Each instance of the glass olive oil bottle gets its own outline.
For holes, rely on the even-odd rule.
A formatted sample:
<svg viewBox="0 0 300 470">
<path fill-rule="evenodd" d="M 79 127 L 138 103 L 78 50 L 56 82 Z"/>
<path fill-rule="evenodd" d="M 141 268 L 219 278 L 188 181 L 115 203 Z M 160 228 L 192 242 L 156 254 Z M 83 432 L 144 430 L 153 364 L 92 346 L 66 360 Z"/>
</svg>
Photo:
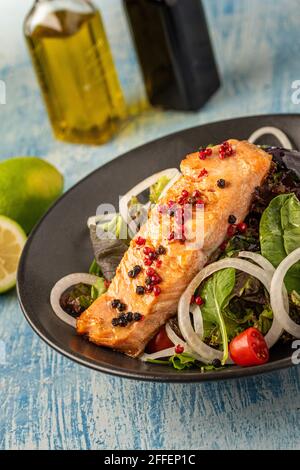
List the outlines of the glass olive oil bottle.
<svg viewBox="0 0 300 470">
<path fill-rule="evenodd" d="M 29 49 L 55 135 L 60 140 L 77 143 L 100 144 L 108 140 L 116 129 L 119 120 L 126 116 L 126 107 L 100 14 L 98 10 L 87 0 L 36 0 L 33 8 L 25 20 L 24 31 Z"/>
</svg>

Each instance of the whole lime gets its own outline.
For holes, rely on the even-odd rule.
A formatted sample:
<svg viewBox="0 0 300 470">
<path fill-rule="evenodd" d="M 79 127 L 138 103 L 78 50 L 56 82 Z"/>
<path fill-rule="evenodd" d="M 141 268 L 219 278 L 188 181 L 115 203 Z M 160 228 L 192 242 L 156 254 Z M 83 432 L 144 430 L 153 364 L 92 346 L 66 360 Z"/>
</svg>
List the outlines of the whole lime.
<svg viewBox="0 0 300 470">
<path fill-rule="evenodd" d="M 63 177 L 55 167 L 39 158 L 33 157 L 18 157 L 0 162 L 0 215 L 4 215 L 18 222 L 27 234 L 45 212 L 58 197 L 62 193 L 63 187 Z"/>
</svg>

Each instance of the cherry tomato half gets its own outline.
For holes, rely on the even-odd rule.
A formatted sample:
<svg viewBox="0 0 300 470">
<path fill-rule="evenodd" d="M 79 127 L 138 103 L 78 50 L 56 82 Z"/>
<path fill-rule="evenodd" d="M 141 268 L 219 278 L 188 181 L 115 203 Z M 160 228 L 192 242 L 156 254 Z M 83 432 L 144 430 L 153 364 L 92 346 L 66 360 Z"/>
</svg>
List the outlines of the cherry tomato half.
<svg viewBox="0 0 300 470">
<path fill-rule="evenodd" d="M 167 335 L 166 331 L 165 326 L 162 326 L 156 335 L 151 339 L 146 348 L 146 352 L 148 353 L 152 353 L 160 351 L 174 346 L 174 345 L 170 340 Z"/>
<path fill-rule="evenodd" d="M 242 366 L 251 366 L 258 365 L 266 363 L 269 359 L 269 350 L 263 335 L 255 328 L 251 327 L 241 333 L 232 340 L 229 345 L 229 350 L 231 358 L 237 365 Z"/>
</svg>

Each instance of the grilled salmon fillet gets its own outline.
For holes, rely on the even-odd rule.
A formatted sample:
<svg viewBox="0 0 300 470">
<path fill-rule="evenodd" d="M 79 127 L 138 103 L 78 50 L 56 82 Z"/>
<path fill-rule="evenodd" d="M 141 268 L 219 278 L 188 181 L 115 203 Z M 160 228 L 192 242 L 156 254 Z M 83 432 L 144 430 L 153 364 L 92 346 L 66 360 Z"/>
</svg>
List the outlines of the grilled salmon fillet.
<svg viewBox="0 0 300 470">
<path fill-rule="evenodd" d="M 107 292 L 97 299 L 77 320 L 77 332 L 82 335 L 87 335 L 89 340 L 97 344 L 115 349 L 133 357 L 140 355 L 149 341 L 163 324 L 176 313 L 179 298 L 196 273 L 207 263 L 210 257 L 226 238 L 229 225 L 228 219 L 231 214 L 236 218 L 236 223 L 242 222 L 248 213 L 255 188 L 261 184 L 270 169 L 271 157 L 261 149 L 245 141 L 232 140 L 228 141 L 234 151 L 232 155 L 220 160 L 220 146 L 213 147 L 211 155 L 202 160 L 198 152 L 188 155 L 181 163 L 182 176 L 173 184 L 155 207 L 150 210 L 148 220 L 134 238 L 118 267 L 116 274 Z M 193 228 L 197 227 L 198 212 L 192 212 L 191 227 L 191 238 L 187 240 L 172 239 L 176 218 L 170 212 L 166 213 L 164 208 L 172 206 L 172 201 L 178 202 L 183 195 L 196 198 L 199 204 L 204 203 L 204 210 L 200 214 L 203 225 L 203 236 L 200 244 L 193 241 L 198 232 L 193 234 Z M 115 305 L 121 305 L 120 310 L 133 313 L 125 325 L 119 325 L 117 319 L 120 314 Z M 150 267 L 155 271 L 154 286 L 150 283 L 151 277 L 147 273 Z M 157 259 L 150 265 L 149 256 Z M 155 254 L 150 256 L 147 251 Z M 134 273 L 132 269 L 138 267 Z"/>
</svg>

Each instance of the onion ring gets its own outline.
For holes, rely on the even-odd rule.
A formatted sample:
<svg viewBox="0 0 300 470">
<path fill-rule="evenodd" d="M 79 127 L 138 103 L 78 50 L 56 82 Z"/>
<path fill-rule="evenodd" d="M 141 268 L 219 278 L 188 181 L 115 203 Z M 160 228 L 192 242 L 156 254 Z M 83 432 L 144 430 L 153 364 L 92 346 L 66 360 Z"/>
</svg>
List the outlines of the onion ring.
<svg viewBox="0 0 300 470">
<path fill-rule="evenodd" d="M 296 338 L 300 339 L 300 325 L 298 325 L 290 318 L 289 313 L 289 305 L 285 306 L 284 303 L 283 291 L 282 286 L 284 286 L 284 278 L 289 269 L 297 262 L 300 261 L 300 248 L 297 248 L 284 259 L 278 266 L 272 279 L 270 291 L 271 305 L 273 312 L 274 316 L 284 329 L 289 333 Z"/>
<path fill-rule="evenodd" d="M 85 273 L 75 273 L 66 276 L 59 280 L 54 286 L 51 291 L 50 300 L 51 306 L 54 312 L 60 320 L 72 327 L 76 329 L 76 319 L 67 313 L 63 310 L 60 304 L 60 300 L 62 295 L 66 290 L 75 285 L 81 283 L 93 285 L 100 277 Z"/>
</svg>

